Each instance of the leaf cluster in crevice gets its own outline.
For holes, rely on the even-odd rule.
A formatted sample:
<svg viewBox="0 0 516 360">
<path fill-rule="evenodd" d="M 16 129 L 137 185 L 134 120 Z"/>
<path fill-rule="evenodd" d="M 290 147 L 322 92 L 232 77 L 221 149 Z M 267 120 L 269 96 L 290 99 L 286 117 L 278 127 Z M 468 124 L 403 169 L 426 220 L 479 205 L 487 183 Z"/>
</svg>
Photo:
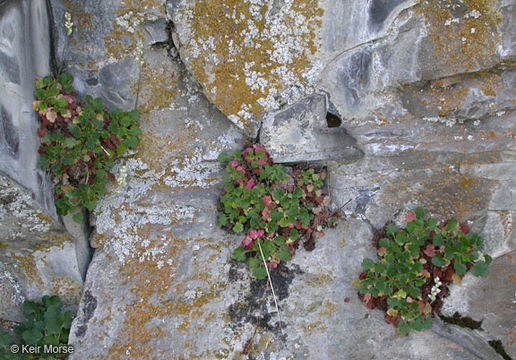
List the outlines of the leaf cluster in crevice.
<svg viewBox="0 0 516 360">
<path fill-rule="evenodd" d="M 453 281 L 459 283 L 468 270 L 475 276 L 488 276 L 487 267 L 492 259 L 487 255 L 483 255 L 479 250 L 482 246 L 483 241 L 478 234 L 469 231 L 469 227 L 453 218 L 438 227 L 437 220 L 427 217 L 423 209 L 417 208 L 414 213 L 409 213 L 406 218 L 407 222 L 406 227 L 401 229 L 391 223 L 385 226 L 373 240 L 380 261 L 375 262 L 371 259 L 364 259 L 362 266 L 363 271 L 354 283 L 358 290 L 358 296 L 370 309 L 377 308 L 386 312 L 386 321 L 394 325 L 402 335 L 406 335 L 412 330 L 420 331 L 431 328 L 433 314 L 439 314 L 445 297 L 449 294 L 448 285 Z"/>
<path fill-rule="evenodd" d="M 84 208 L 92 212 L 98 199 L 105 194 L 108 180 L 115 180 L 114 176 L 110 171 L 114 165 L 114 161 L 125 153 L 127 149 L 133 149 L 137 146 L 141 132 L 138 126 L 139 116 L 138 111 L 122 112 L 118 110 L 109 113 L 99 98 L 86 97 L 84 102 L 80 102 L 72 85 L 73 77 L 69 75 L 59 75 L 58 77 L 48 76 L 37 80 L 33 107 L 41 119 L 41 126 L 37 132 L 41 139 L 39 167 L 49 172 L 54 178 L 57 215 L 64 216 L 75 211 L 74 220 L 82 223 Z"/>
<path fill-rule="evenodd" d="M 267 274 L 260 251 L 260 246 L 269 271 L 277 268 L 280 263 L 288 262 L 294 254 L 302 238 L 305 249 L 313 250 L 317 238 L 323 235 L 323 228 L 336 225 L 337 219 L 344 216 L 340 211 L 330 213 L 328 209 L 329 197 L 324 191 L 323 186 L 327 171 L 298 166 L 287 167 L 279 164 L 274 164 L 272 158 L 260 144 L 249 145 L 243 152 L 236 151 L 229 157 L 224 153 L 219 156 L 219 160 L 225 164 L 228 175 L 225 179 L 224 193 L 220 199 L 218 219 L 220 226 L 237 234 L 244 233 L 245 237 L 241 245 L 233 252 L 233 258 L 238 261 L 246 261 L 256 278 L 264 279 Z"/>
</svg>

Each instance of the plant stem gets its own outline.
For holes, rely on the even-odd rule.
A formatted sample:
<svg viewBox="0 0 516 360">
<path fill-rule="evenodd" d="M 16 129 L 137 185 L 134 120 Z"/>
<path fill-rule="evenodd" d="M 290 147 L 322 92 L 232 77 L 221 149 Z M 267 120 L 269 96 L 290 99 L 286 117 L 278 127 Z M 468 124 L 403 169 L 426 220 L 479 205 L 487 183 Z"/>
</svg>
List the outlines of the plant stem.
<svg viewBox="0 0 516 360">
<path fill-rule="evenodd" d="M 260 240 L 257 241 L 259 248 L 260 252 L 266 271 L 269 283 L 270 284 L 273 297 L 277 313 L 278 313 L 279 324 L 280 326 L 280 330 L 282 329 L 280 312 L 279 309 L 272 281 L 270 275 L 262 249 L 260 242 Z"/>
<path fill-rule="evenodd" d="M 137 89 L 135 101 L 134 109 L 137 110 L 139 97 L 140 91 L 140 87 L 142 74 L 142 70 L 143 66 L 140 66 L 138 80 L 137 85 Z"/>
</svg>

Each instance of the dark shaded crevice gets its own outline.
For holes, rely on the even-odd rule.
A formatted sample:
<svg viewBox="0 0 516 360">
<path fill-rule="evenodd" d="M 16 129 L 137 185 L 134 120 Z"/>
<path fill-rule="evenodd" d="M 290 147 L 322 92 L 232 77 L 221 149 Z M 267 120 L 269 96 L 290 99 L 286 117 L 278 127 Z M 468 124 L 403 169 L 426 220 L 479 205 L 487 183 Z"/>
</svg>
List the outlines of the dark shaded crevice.
<svg viewBox="0 0 516 360">
<path fill-rule="evenodd" d="M 505 360 L 513 360 L 507 353 L 504 348 L 502 342 L 499 340 L 490 340 L 492 341 L 488 341 L 489 345 Z"/>
<path fill-rule="evenodd" d="M 456 325 L 464 328 L 468 328 L 474 330 L 478 329 L 483 330 L 481 327 L 482 323 L 482 321 L 476 321 L 471 318 L 466 316 L 462 316 L 457 312 L 456 312 L 451 316 L 446 316 L 442 314 L 438 316 L 446 323 Z"/>
<path fill-rule="evenodd" d="M 438 317 L 446 323 L 473 330 L 477 330 L 484 331 L 481 326 L 483 321 L 476 321 L 469 317 L 460 315 L 457 311 L 451 316 L 446 316 L 440 313 Z M 513 360 L 506 352 L 502 343 L 500 340 L 491 340 L 487 343 L 505 360 Z"/>
<path fill-rule="evenodd" d="M 342 122 L 341 118 L 336 115 L 329 112 L 326 115 L 326 120 L 328 128 L 337 128 L 341 126 Z"/>
<path fill-rule="evenodd" d="M 155 42 L 150 45 L 151 48 L 155 50 L 160 49 L 167 49 L 168 54 L 173 58 L 176 58 L 178 54 L 177 48 L 176 48 L 172 38 L 173 23 L 171 21 L 167 21 L 166 24 L 166 29 L 167 39 L 163 41 Z"/>
<path fill-rule="evenodd" d="M 279 321 L 273 324 L 269 323 L 278 315 L 266 311 L 266 302 L 273 308 L 274 304 L 270 289 L 267 279 L 259 280 L 252 277 L 250 285 L 250 291 L 246 295 L 242 295 L 237 301 L 229 306 L 228 313 L 232 325 L 233 331 L 245 325 L 243 324 L 249 323 L 262 330 L 271 332 L 281 337 L 282 331 L 286 325 L 283 321 L 281 325 Z M 276 270 L 271 272 L 271 278 L 278 301 L 286 299 L 289 295 L 289 288 L 296 274 L 300 274 L 304 273 L 296 266 L 289 268 L 281 264 Z M 234 282 L 242 280 L 241 273 L 237 270 L 238 264 L 232 260 L 229 275 L 229 281 Z"/>
<path fill-rule="evenodd" d="M 49 24 L 49 48 L 50 46 L 49 53 L 50 57 L 49 62 L 50 66 L 50 70 L 52 74 L 56 74 L 58 70 L 57 42 L 57 31 L 55 19 L 52 5 L 50 0 L 46 0 L 46 6 Z"/>
</svg>

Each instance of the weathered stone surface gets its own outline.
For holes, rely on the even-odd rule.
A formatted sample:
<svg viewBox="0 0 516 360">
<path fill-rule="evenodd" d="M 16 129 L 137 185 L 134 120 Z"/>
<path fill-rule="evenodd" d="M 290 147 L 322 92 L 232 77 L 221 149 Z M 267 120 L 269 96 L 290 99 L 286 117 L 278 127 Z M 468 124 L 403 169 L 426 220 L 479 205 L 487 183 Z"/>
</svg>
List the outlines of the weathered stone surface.
<svg viewBox="0 0 516 360">
<path fill-rule="evenodd" d="M 514 325 L 516 321 L 516 311 L 515 307 L 516 293 L 516 252 L 513 251 L 494 260 L 489 270 L 490 274 L 486 279 L 477 279 L 467 274 L 461 286 L 452 286 L 450 297 L 442 311 L 450 315 L 457 311 L 477 321 L 482 321 L 482 331 L 475 331 L 487 340 L 500 340 L 509 356 L 516 358 L 516 350 Z"/>
<path fill-rule="evenodd" d="M 316 51 L 317 33 L 321 23 L 322 9 L 314 2 L 305 0 L 267 1 L 224 1 L 209 3 L 187 0 L 185 1 L 167 1 L 168 18 L 174 23 L 173 33 L 174 42 L 187 68 L 201 84 L 208 99 L 212 102 L 239 127 L 243 129 L 250 137 L 255 137 L 259 128 L 261 118 L 264 113 L 278 109 L 282 105 L 292 103 L 313 92 L 319 64 L 313 63 L 312 58 Z"/>
<path fill-rule="evenodd" d="M 32 105 L 35 79 L 39 76 L 46 76 L 49 72 L 50 47 L 49 36 L 49 26 L 45 0 L 40 0 L 34 1 L 3 1 L 0 6 L 0 173 L 5 174 L 32 192 L 35 199 L 52 218 L 57 219 L 53 198 L 52 186 L 42 171 L 37 169 L 39 138 L 36 133 L 38 122 L 36 114 L 32 109 Z"/>
<path fill-rule="evenodd" d="M 324 95 L 311 95 L 303 100 L 283 110 L 269 115 L 264 119 L 260 133 L 260 143 L 265 146 L 275 162 L 293 162 L 306 161 L 329 160 L 333 159 L 343 161 L 347 160 L 351 161 L 356 160 L 362 156 L 362 152 L 354 146 L 356 141 L 346 133 L 344 128 L 329 126 L 327 118 L 329 109 L 328 98 Z"/>
<path fill-rule="evenodd" d="M 511 24 L 514 17 L 514 6 L 506 2 L 484 1 L 478 3 L 472 0 L 456 3 L 447 0 L 431 1 L 325 1 L 311 2 L 308 6 L 303 0 L 291 0 L 280 3 L 265 0 L 246 2 L 220 1 L 216 7 L 204 6 L 202 2 L 191 0 L 172 0 L 167 2 L 168 15 L 173 24 L 174 41 L 187 68 L 200 83 L 209 99 L 234 122 L 253 137 L 261 120 L 283 104 L 298 101 L 302 97 L 321 90 L 328 91 L 343 117 L 364 120 L 371 116 L 384 118 L 386 109 L 400 99 L 396 89 L 408 84 L 419 86 L 419 82 L 475 73 L 484 90 L 492 83 L 497 81 L 495 72 L 491 74 L 490 69 L 512 61 L 515 30 Z M 475 92 L 459 95 L 468 98 L 462 103 L 466 111 L 456 110 L 441 116 L 446 121 L 478 118 L 493 108 L 476 109 L 479 96 L 482 101 L 493 96 L 493 91 Z M 280 72 L 283 76 L 283 84 L 300 90 L 285 93 L 275 79 Z M 406 114 L 405 105 L 396 104 L 397 117 Z M 302 26 L 302 19 L 307 17 L 307 10 L 312 11 L 311 20 Z M 306 65 L 300 77 L 297 66 L 300 60 Z M 290 44 L 298 44 L 288 57 L 277 55 L 289 53 Z M 427 105 L 438 107 L 440 99 L 434 99 Z M 448 83 L 446 90 L 458 91 Z M 311 53 L 300 51 L 305 43 L 304 49 L 310 49 Z M 513 109 L 514 103 L 505 104 Z"/>
<path fill-rule="evenodd" d="M 167 16 L 174 21 L 174 41 L 185 67 L 175 58 L 168 39 L 153 47 L 153 39 L 162 38 L 162 27 L 152 34 L 144 28 L 155 21 L 163 25 L 164 10 L 159 1 L 151 1 L 141 8 L 128 1 L 85 1 L 67 6 L 79 24 L 67 56 L 81 92 L 92 91 L 111 100 L 111 104 L 128 109 L 134 107 L 138 76 L 132 54 L 139 40 L 145 45 L 138 106 L 143 134 L 138 149 L 116 164 L 116 176 L 128 173 L 125 187 L 112 186 L 91 217 L 96 229 L 91 243 L 97 249 L 87 275 L 85 289 L 70 338 L 76 352 L 71 358 L 245 358 L 242 352 L 251 336 L 254 342 L 247 358 L 348 359 L 499 359 L 486 342 L 498 337 L 510 345 L 510 316 L 490 317 L 489 308 L 511 309 L 510 285 L 500 292 L 506 300 L 491 301 L 488 295 L 477 292 L 481 283 L 498 288 L 503 285 L 493 278 L 478 279 L 467 276 L 459 287 L 469 303 L 474 296 L 490 307 L 475 310 L 477 315 L 494 320 L 480 333 L 437 322 L 432 330 L 399 338 L 380 312 L 367 310 L 351 285 L 364 257 L 375 257 L 371 244 L 372 232 L 392 219 L 401 224 L 405 214 L 419 204 L 441 220 L 454 216 L 468 223 L 485 238 L 485 251 L 496 258 L 494 267 L 515 250 L 514 211 L 510 199 L 515 160 L 514 76 L 509 54 L 511 33 L 509 4 L 482 2 L 474 14 L 471 0 L 447 10 L 446 4 L 409 1 L 280 1 L 222 2 L 167 1 Z M 300 249 L 286 269 L 272 273 L 283 322 L 281 329 L 270 294 L 263 300 L 266 282 L 252 280 L 245 265 L 231 262 L 231 251 L 243 240 L 217 228 L 216 210 L 225 172 L 215 160 L 219 153 L 242 147 L 245 133 L 253 137 L 264 118 L 261 140 L 279 148 L 289 143 L 298 146 L 274 157 L 289 156 L 292 161 L 335 158 L 325 162 L 329 171 L 329 190 L 335 207 L 343 206 L 349 218 L 319 240 L 313 253 Z M 332 156 L 333 149 L 347 146 L 346 134 L 316 133 L 325 124 L 327 111 L 342 115 L 342 125 L 365 155 L 352 163 Z M 468 30 L 472 36 L 464 45 L 447 48 L 439 45 L 448 36 Z M 315 130 L 303 132 L 279 124 L 290 117 Z M 318 84 L 331 95 L 333 109 L 314 94 Z M 285 25 L 300 18 L 305 15 L 305 26 L 297 30 Z M 290 63 L 279 55 L 296 43 Z M 446 306 L 453 309 L 457 296 L 452 294 Z M 307 143 L 303 147 L 289 139 L 290 135 Z M 311 69 L 314 78 L 299 75 Z M 126 78 L 122 76 L 124 67 L 132 70 Z M 55 14 L 66 9 L 55 5 Z M 316 157 L 310 148 L 319 149 Z"/>
<path fill-rule="evenodd" d="M 77 242 L 84 241 L 82 237 L 76 240 L 67 234 L 32 198 L 30 194 L 13 181 L 6 177 L 0 177 L 0 285 L 2 297 L 0 308 L 0 318 L 16 321 L 22 321 L 21 305 L 25 299 L 35 300 L 44 295 L 59 295 L 68 308 L 76 309 L 81 293 L 85 268 L 85 259 L 76 254 Z"/>
</svg>

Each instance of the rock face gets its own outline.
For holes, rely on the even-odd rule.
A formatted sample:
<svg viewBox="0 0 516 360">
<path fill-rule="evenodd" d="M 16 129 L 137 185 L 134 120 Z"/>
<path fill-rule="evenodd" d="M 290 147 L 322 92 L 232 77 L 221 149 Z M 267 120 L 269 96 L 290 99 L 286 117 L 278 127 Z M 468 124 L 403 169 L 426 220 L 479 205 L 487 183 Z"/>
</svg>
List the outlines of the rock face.
<svg viewBox="0 0 516 360">
<path fill-rule="evenodd" d="M 71 237 L 58 220 L 54 204 L 52 184 L 42 171 L 37 168 L 39 137 L 36 132 L 39 122 L 32 106 L 35 79 L 50 74 L 50 45 L 49 20 L 45 0 L 29 1 L 0 1 L 0 295 L 0 318 L 16 321 L 23 321 L 21 305 L 25 299 L 33 300 L 45 295 L 60 295 L 67 307 L 76 309 L 90 256 L 87 240 L 87 231 L 79 226 Z M 65 227 L 70 228 L 70 222 L 65 220 Z"/>
<path fill-rule="evenodd" d="M 270 115 L 264 119 L 260 134 L 260 143 L 265 147 L 276 162 L 292 162 L 326 160 L 334 159 L 342 161 L 346 160 L 353 161 L 359 158 L 364 154 L 354 146 L 356 141 L 346 133 L 345 129 L 340 127 L 341 120 L 337 115 L 330 113 L 329 101 L 325 95 L 312 95 L 299 102 L 285 109 Z"/>
<path fill-rule="evenodd" d="M 43 210 L 32 198 L 26 190 L 7 177 L 0 176 L 0 294 L 1 299 L 0 308 L 0 318 L 15 321 L 24 321 L 21 305 L 26 298 L 32 300 L 40 298 L 44 294 L 61 296 L 66 307 L 76 309 L 82 290 L 83 278 L 89 258 L 89 254 L 79 254 L 75 251 L 81 248 L 80 241 L 82 237 L 74 239 Z"/>
<path fill-rule="evenodd" d="M 41 171 L 37 171 L 37 150 L 39 146 L 39 139 L 36 133 L 38 126 L 36 113 L 32 110 L 32 106 L 35 77 L 44 76 L 50 72 L 49 63 L 50 56 L 49 27 L 45 1 L 41 0 L 34 1 L 1 1 L 0 6 L 0 161 L 0 171 L 16 181 L 33 193 L 36 201 L 56 220 L 52 186 Z"/>
<path fill-rule="evenodd" d="M 134 2 L 127 0 L 64 2 L 53 0 L 52 5 L 57 31 L 57 51 L 80 92 L 102 96 L 111 107 L 141 110 L 142 139 L 137 149 L 115 165 L 117 176 L 127 173 L 126 186 L 112 186 L 91 217 L 95 230 L 90 244 L 97 249 L 89 268 L 76 320 L 69 340 L 76 348 L 72 358 L 273 359 L 502 359 L 487 343 L 498 339 L 514 358 L 514 291 L 515 211 L 514 204 L 516 156 L 515 134 L 514 5 L 509 0 L 367 1 L 323 1 L 287 0 L 211 1 L 179 0 Z M 280 306 L 281 324 L 265 281 L 251 280 L 247 267 L 231 261 L 231 252 L 243 239 L 217 227 L 217 200 L 223 185 L 224 170 L 215 160 L 220 153 L 240 149 L 248 137 L 258 136 L 278 161 L 324 162 L 329 172 L 328 188 L 335 208 L 343 206 L 348 218 L 320 239 L 311 253 L 301 249 L 287 266 L 271 275 Z M 484 250 L 495 258 L 489 278 L 479 279 L 468 276 L 453 288 L 444 308 L 447 313 L 458 311 L 482 322 L 482 332 L 435 321 L 433 330 L 399 338 L 380 312 L 368 310 L 358 298 L 351 282 L 360 272 L 362 259 L 375 256 L 371 242 L 373 231 L 392 219 L 401 224 L 407 212 L 420 205 L 442 221 L 452 216 L 467 222 L 485 238 Z M 70 11 L 76 28 L 66 48 L 62 20 L 64 11 Z M 16 284 L 6 275 L 6 294 L 16 299 Z M 143 45 L 144 65 L 140 68 L 134 56 L 139 43 Z"/>
<path fill-rule="evenodd" d="M 317 90 L 327 90 L 341 115 L 347 119 L 363 119 L 369 116 L 379 119 L 390 116 L 384 110 L 400 99 L 399 89 L 409 84 L 441 79 L 460 74 L 474 74 L 514 60 L 514 30 L 510 25 L 514 12 L 514 6 L 508 2 L 470 0 L 455 4 L 447 0 L 431 1 L 358 1 L 252 0 L 240 2 L 219 1 L 217 6 L 206 6 L 202 1 L 188 0 L 167 1 L 168 16 L 173 23 L 174 41 L 186 66 L 201 84 L 207 97 L 236 124 L 253 137 L 264 116 L 285 104 L 290 104 Z M 464 104 L 470 112 L 475 110 L 471 103 L 489 100 L 496 95 L 485 86 L 482 91 L 456 91 L 453 101 L 446 100 L 436 114 L 422 116 L 442 122 L 479 118 L 486 114 L 454 114 L 449 111 Z M 403 116 L 412 109 L 406 107 L 396 109 L 392 116 Z M 446 80 L 443 86 L 437 86 L 437 91 L 457 90 Z M 488 109 L 491 114 L 515 105 L 506 104 Z M 281 73 L 281 86 L 276 80 Z"/>
</svg>

